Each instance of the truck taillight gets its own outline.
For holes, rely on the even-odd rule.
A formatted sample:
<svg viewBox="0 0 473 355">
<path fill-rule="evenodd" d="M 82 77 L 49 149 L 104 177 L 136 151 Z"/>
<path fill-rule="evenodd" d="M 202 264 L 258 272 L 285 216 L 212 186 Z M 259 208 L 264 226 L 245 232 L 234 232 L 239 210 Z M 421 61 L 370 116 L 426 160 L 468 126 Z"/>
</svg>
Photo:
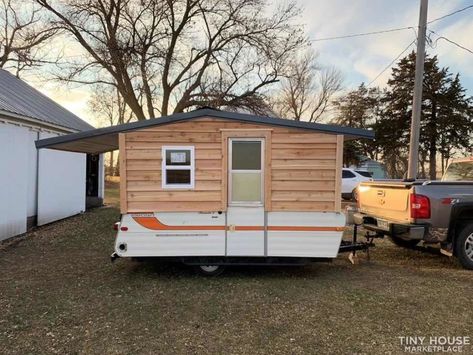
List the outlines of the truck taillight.
<svg viewBox="0 0 473 355">
<path fill-rule="evenodd" d="M 430 201 L 428 197 L 423 195 L 415 194 L 410 194 L 410 210 L 411 218 L 416 219 L 429 219 L 431 216 L 430 205 Z"/>
<path fill-rule="evenodd" d="M 114 222 L 113 228 L 116 232 L 117 231 L 119 230 L 120 222 L 116 222 L 115 224 Z"/>
</svg>

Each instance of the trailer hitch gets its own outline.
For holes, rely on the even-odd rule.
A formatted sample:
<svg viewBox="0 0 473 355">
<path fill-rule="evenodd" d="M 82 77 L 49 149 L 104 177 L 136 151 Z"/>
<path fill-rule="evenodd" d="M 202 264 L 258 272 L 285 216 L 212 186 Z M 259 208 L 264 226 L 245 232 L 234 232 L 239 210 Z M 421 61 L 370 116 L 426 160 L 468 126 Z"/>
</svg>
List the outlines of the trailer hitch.
<svg viewBox="0 0 473 355">
<path fill-rule="evenodd" d="M 354 224 L 352 239 L 351 241 L 342 241 L 339 250 L 340 253 L 345 252 L 350 252 L 349 259 L 352 264 L 356 264 L 359 263 L 356 253 L 358 250 L 366 252 L 368 261 L 370 259 L 370 255 L 369 251 L 370 248 L 375 246 L 374 241 L 374 236 L 365 236 L 367 240 L 366 242 L 358 242 L 358 229 L 359 225 Z"/>
<path fill-rule="evenodd" d="M 114 261 L 120 257 L 116 252 L 114 252 L 112 253 L 110 259 L 111 257 L 111 262 L 113 263 Z"/>
</svg>

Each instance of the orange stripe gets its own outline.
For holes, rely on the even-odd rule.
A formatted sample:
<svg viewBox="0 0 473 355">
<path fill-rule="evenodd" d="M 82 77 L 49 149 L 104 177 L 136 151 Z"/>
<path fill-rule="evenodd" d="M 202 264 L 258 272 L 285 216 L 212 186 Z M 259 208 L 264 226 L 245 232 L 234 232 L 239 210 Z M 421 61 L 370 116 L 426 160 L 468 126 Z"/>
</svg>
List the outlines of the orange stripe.
<svg viewBox="0 0 473 355">
<path fill-rule="evenodd" d="M 319 226 L 321 227 L 315 226 L 268 226 L 268 230 L 273 231 L 344 231 L 344 227 L 327 227 Z"/>
<path fill-rule="evenodd" d="M 154 217 L 132 217 L 137 223 L 146 228 L 152 230 L 225 230 L 228 228 L 225 226 L 190 226 L 185 225 L 179 226 L 170 226 L 163 223 Z M 268 226 L 268 231 L 343 231 L 344 227 L 300 226 Z M 264 231 L 266 227 L 262 226 L 235 226 L 235 230 L 240 231 Z"/>
<path fill-rule="evenodd" d="M 227 228 L 224 226 L 169 226 L 160 222 L 157 218 L 153 217 L 132 217 L 136 222 L 142 226 L 148 229 L 155 230 L 224 230 Z"/>
<path fill-rule="evenodd" d="M 235 230 L 240 231 L 263 231 L 265 230 L 264 226 L 235 226 Z"/>
</svg>

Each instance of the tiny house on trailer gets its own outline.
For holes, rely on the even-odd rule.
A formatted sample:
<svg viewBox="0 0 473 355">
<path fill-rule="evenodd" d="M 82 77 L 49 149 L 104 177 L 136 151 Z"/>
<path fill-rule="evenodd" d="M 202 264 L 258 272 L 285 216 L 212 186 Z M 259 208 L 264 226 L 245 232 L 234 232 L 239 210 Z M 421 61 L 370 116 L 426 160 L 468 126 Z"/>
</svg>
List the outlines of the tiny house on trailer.
<svg viewBox="0 0 473 355">
<path fill-rule="evenodd" d="M 341 209 L 341 180 L 343 145 L 344 139 L 373 138 L 373 133 L 367 130 L 265 117 L 206 109 L 196 111 L 38 141 L 37 147 L 92 153 L 100 153 L 119 148 L 120 156 L 120 205 L 122 217 L 119 223 L 114 255 L 121 257 L 153 257 L 176 258 L 187 263 L 201 265 L 206 272 L 217 272 L 220 265 L 231 263 L 275 262 L 279 263 L 337 257 L 345 224 L 345 217 Z"/>
</svg>

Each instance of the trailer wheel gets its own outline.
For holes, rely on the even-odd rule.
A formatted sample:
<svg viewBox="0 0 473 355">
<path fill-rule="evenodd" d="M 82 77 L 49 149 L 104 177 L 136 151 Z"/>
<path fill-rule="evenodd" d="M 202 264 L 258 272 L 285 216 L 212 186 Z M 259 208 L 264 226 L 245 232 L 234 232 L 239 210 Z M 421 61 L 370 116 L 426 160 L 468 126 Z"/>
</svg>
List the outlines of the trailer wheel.
<svg viewBox="0 0 473 355">
<path fill-rule="evenodd" d="M 225 267 L 221 265 L 198 265 L 200 266 L 196 266 L 196 270 L 202 275 L 207 276 L 217 276 L 223 273 L 225 269 Z"/>
<path fill-rule="evenodd" d="M 411 249 L 418 245 L 420 241 L 420 240 L 413 239 L 411 240 L 407 240 L 397 237 L 393 236 L 389 236 L 390 240 L 396 245 L 400 247 Z"/>
<path fill-rule="evenodd" d="M 473 270 L 473 223 L 470 223 L 463 228 L 458 235 L 456 239 L 455 246 L 456 255 L 464 268 L 467 269 Z"/>
</svg>

